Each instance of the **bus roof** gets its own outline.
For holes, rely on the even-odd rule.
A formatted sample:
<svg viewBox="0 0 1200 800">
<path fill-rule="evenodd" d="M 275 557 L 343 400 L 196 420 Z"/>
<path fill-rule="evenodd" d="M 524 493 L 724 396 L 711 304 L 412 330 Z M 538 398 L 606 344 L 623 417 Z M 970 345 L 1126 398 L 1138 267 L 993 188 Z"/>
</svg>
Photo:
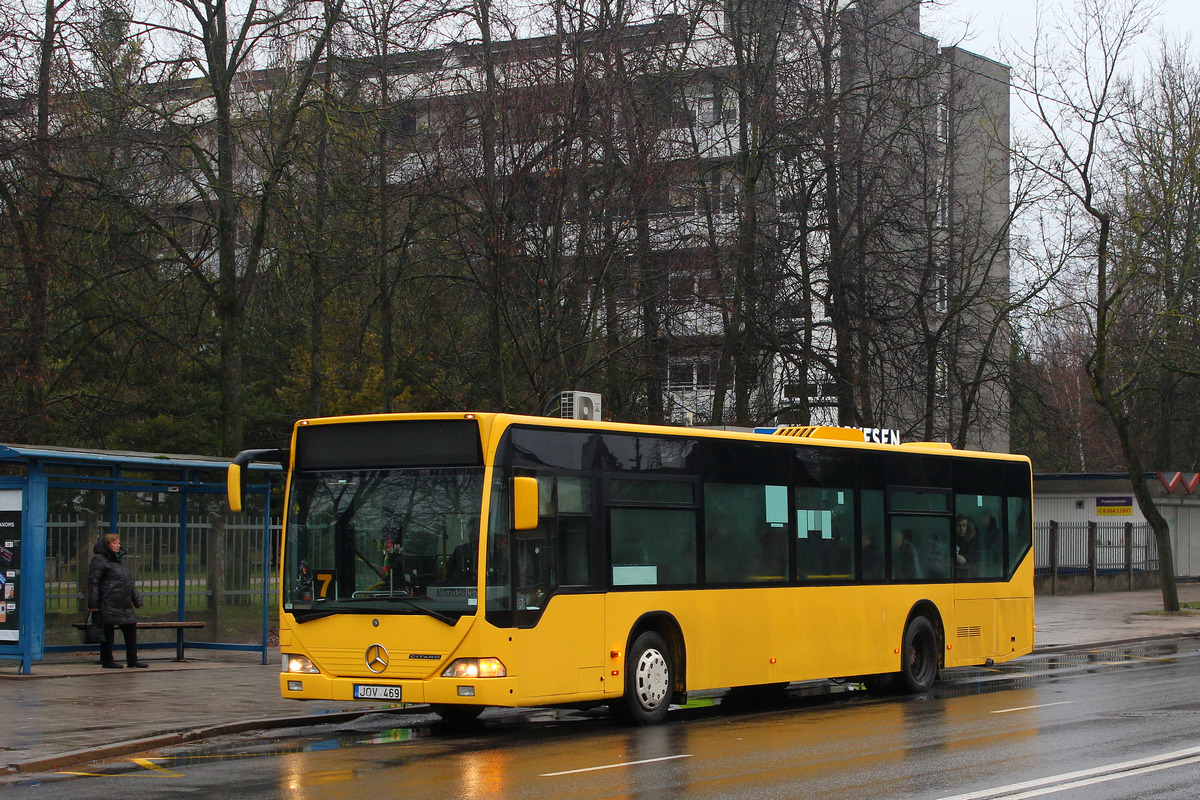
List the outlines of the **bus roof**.
<svg viewBox="0 0 1200 800">
<path fill-rule="evenodd" d="M 867 441 L 861 429 L 830 426 L 796 426 L 779 428 L 772 433 L 762 433 L 747 429 L 716 428 L 608 421 L 579 420 L 495 412 L 402 412 L 311 418 L 297 421 L 296 426 L 408 420 L 477 420 L 482 427 L 521 425 L 575 429 L 581 429 L 674 436 L 687 435 L 714 438 L 756 440 L 802 439 L 815 444 L 876 450 L 913 451 L 936 455 L 948 455 L 1029 461 L 1028 457 L 1019 454 L 954 448 L 950 443 L 921 441 L 892 444 Z"/>
</svg>

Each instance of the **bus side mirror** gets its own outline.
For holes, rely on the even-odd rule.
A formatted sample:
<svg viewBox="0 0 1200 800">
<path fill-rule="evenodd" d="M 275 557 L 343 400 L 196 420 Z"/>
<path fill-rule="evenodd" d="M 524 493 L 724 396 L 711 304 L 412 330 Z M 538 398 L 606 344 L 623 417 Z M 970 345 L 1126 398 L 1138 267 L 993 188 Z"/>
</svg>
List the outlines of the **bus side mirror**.
<svg viewBox="0 0 1200 800">
<path fill-rule="evenodd" d="M 288 451 L 277 449 L 257 449 L 243 451 L 234 458 L 227 469 L 227 491 L 228 503 L 231 511 L 237 513 L 243 510 L 245 498 L 245 490 L 243 478 L 243 473 L 252 462 L 259 461 L 278 463 L 282 467 L 286 468 L 289 457 Z"/>
<path fill-rule="evenodd" d="M 244 490 L 242 485 L 241 476 L 242 469 L 240 465 L 232 462 L 227 469 L 227 494 L 229 507 L 232 512 L 237 513 L 242 511 L 244 503 Z"/>
<path fill-rule="evenodd" d="M 538 482 L 536 478 L 530 477 L 514 477 L 513 482 L 513 530 L 535 530 L 538 526 Z"/>
</svg>

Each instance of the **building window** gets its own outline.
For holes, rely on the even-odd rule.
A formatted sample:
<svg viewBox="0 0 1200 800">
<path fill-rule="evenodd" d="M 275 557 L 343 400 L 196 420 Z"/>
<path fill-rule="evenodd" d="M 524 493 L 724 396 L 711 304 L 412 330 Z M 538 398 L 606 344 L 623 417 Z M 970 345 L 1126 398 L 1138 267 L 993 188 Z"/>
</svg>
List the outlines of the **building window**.
<svg viewBox="0 0 1200 800">
<path fill-rule="evenodd" d="M 791 381 L 784 383 L 784 398 L 791 400 L 804 398 L 812 401 L 820 401 L 836 397 L 837 391 L 836 383 L 830 382 Z"/>
<path fill-rule="evenodd" d="M 737 105 L 734 98 L 715 93 L 712 95 L 702 96 L 697 99 L 696 120 L 700 125 L 715 125 L 719 123 L 737 123 Z"/>
<path fill-rule="evenodd" d="M 737 196 L 737 190 L 732 177 L 719 168 L 710 171 L 708 177 L 708 191 L 711 210 L 714 214 L 725 213 L 731 213 L 736 210 Z"/>
<path fill-rule="evenodd" d="M 671 391 L 702 391 L 715 389 L 717 367 L 715 360 L 705 358 L 699 359 L 679 360 L 671 362 L 667 369 L 667 388 Z"/>
</svg>

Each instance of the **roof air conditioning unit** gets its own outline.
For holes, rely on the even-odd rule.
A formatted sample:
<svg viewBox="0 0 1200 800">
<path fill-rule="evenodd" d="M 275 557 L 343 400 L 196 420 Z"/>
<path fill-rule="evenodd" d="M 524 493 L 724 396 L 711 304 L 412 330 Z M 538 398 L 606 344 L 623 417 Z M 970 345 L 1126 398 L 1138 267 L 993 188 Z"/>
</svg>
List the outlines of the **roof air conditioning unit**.
<svg viewBox="0 0 1200 800">
<path fill-rule="evenodd" d="M 601 394 L 575 391 L 562 392 L 560 398 L 560 417 L 566 419 L 597 421 L 601 420 Z"/>
</svg>

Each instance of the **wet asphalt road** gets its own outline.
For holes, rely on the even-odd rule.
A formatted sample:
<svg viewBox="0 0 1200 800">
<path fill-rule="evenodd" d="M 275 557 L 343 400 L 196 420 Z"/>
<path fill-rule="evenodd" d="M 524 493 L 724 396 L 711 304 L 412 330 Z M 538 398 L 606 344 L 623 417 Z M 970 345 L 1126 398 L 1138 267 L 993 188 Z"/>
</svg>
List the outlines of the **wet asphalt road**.
<svg viewBox="0 0 1200 800">
<path fill-rule="evenodd" d="M 902 798 L 980 800 L 1050 797 L 1072 800 L 1143 797 L 1195 799 L 1200 774 L 1200 656 L 1195 639 L 1110 650 L 1081 651 L 1025 659 L 993 669 L 948 671 L 930 696 L 878 698 L 832 685 L 793 687 L 787 697 L 750 705 L 701 697 L 694 707 L 673 711 L 663 727 L 636 729 L 617 726 L 604 712 L 488 711 L 481 726 L 466 730 L 446 728 L 424 713 L 382 714 L 350 724 L 226 738 L 138 758 L 75 767 L 69 772 L 37 776 L 3 787 L 4 797 L 76 800 L 119 797 L 128 800 L 165 797 L 338 799 L 421 798 L 587 799 L 596 798 Z"/>
</svg>

